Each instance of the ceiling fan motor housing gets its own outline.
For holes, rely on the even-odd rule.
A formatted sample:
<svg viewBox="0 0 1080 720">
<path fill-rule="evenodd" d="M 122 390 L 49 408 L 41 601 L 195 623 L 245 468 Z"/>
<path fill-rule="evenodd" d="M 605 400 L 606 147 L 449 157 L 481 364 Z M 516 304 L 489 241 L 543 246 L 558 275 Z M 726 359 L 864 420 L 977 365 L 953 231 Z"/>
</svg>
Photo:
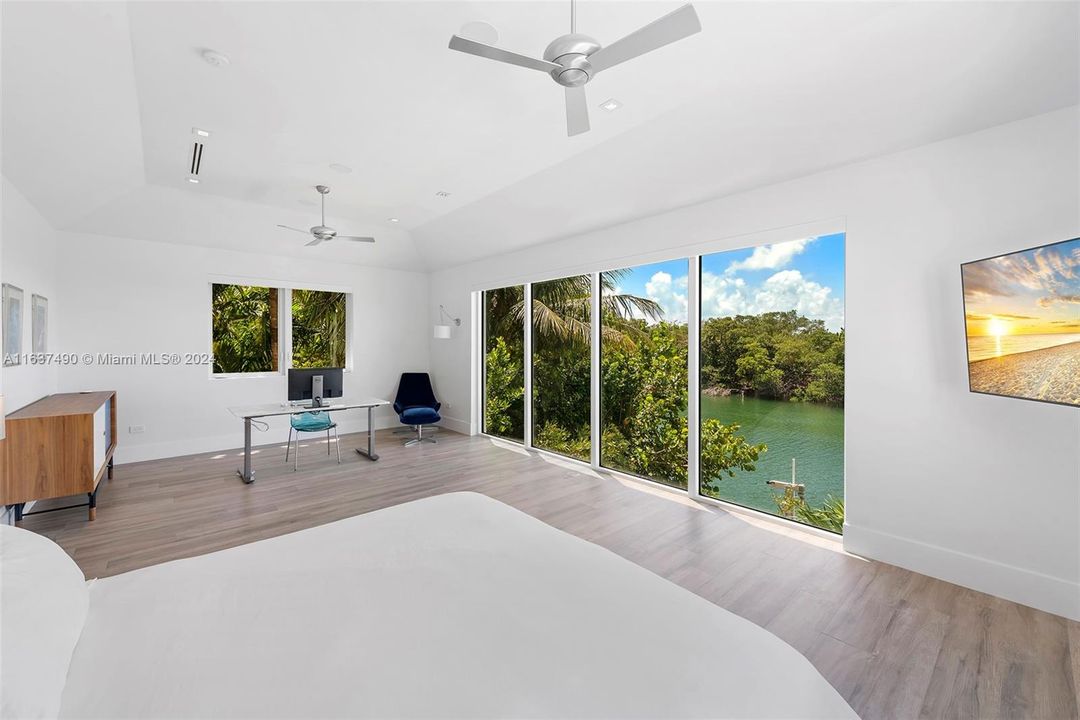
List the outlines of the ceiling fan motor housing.
<svg viewBox="0 0 1080 720">
<path fill-rule="evenodd" d="M 578 33 L 572 33 L 557 38 L 548 45 L 543 54 L 545 60 L 558 64 L 562 68 L 551 71 L 551 75 L 558 84 L 567 87 L 577 87 L 586 84 L 590 79 L 592 72 L 589 56 L 601 48 L 600 44 L 589 36 Z"/>
</svg>

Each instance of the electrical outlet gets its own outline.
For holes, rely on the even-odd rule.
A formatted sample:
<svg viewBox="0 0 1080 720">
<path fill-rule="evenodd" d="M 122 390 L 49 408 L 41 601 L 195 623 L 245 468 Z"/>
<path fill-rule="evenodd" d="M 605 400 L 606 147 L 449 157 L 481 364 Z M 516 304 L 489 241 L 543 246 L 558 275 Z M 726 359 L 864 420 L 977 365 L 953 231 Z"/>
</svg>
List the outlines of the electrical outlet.
<svg viewBox="0 0 1080 720">
<path fill-rule="evenodd" d="M 140 434 L 145 431 L 145 427 L 142 425 L 130 425 L 129 428 L 129 434 Z"/>
</svg>

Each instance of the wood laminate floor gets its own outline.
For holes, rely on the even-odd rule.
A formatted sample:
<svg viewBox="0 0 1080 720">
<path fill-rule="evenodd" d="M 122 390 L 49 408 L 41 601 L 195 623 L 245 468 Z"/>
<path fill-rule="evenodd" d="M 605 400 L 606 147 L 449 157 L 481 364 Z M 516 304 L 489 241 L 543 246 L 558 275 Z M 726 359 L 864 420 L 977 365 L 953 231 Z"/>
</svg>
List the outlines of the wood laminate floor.
<svg viewBox="0 0 1080 720">
<path fill-rule="evenodd" d="M 372 463 L 351 450 L 366 443 L 364 435 L 342 436 L 342 465 L 326 456 L 326 443 L 312 438 L 304 447 L 300 472 L 284 464 L 284 445 L 259 447 L 254 459 L 257 483 L 244 486 L 233 472 L 240 459 L 238 450 L 117 466 L 114 479 L 101 488 L 96 522 L 87 522 L 84 508 L 27 517 L 22 526 L 51 537 L 68 551 L 89 577 L 107 576 L 169 560 L 196 555 L 298 530 L 430 495 L 465 490 L 487 494 L 563 530 L 600 545 L 773 632 L 804 653 L 863 718 L 1077 718 L 1080 683 L 1080 624 L 892 566 L 845 555 L 836 541 L 711 506 L 644 484 L 582 470 L 485 438 L 441 433 L 439 443 L 403 448 L 399 437 L 379 432 L 380 462 Z"/>
</svg>

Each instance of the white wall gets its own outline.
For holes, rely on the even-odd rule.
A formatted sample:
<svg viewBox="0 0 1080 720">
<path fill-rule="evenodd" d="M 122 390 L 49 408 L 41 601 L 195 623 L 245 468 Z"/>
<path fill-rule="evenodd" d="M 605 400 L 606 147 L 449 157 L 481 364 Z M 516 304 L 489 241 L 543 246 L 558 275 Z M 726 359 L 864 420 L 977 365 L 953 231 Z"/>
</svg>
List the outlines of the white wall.
<svg viewBox="0 0 1080 720">
<path fill-rule="evenodd" d="M 1079 111 L 1075 107 L 893 155 L 434 273 L 431 278 L 431 301 L 461 310 L 467 324 L 470 292 L 487 287 L 680 256 L 705 243 L 715 250 L 783 238 L 785 227 L 797 238 L 807 225 L 829 218 L 845 224 L 847 233 L 847 309 L 846 496 L 848 523 L 844 544 L 849 550 L 1080 620 L 1080 410 L 968 393 L 959 263 L 1080 235 Z M 473 399 L 470 393 L 470 328 L 465 326 L 452 341 L 432 342 L 431 367 L 444 399 L 454 406 L 450 421 L 469 427 Z"/>
<path fill-rule="evenodd" d="M 57 293 L 58 287 L 56 278 L 57 234 L 48 223 L 7 178 L 0 178 L 0 203 L 0 232 L 3 238 L 0 280 L 23 289 L 23 313 L 22 353 L 31 353 L 31 294 L 43 295 L 49 302 L 49 349 L 55 349 L 58 338 L 56 318 L 63 312 L 63 304 Z M 55 392 L 57 385 L 57 372 L 54 365 L 33 365 L 28 363 L 3 369 L 5 412 L 9 413 L 47 394 Z"/>
<path fill-rule="evenodd" d="M 201 353 L 210 351 L 209 284 L 214 276 L 250 277 L 254 285 L 269 281 L 348 291 L 353 294 L 352 339 L 353 372 L 345 373 L 345 395 L 392 398 L 402 371 L 427 371 L 428 361 L 427 283 L 425 275 L 316 260 L 321 249 L 315 248 L 310 261 L 199 247 L 69 233 L 59 233 L 58 273 L 61 298 L 69 311 L 57 316 L 64 353 Z M 286 397 L 286 376 L 263 377 L 211 378 L 208 366 L 88 366 L 81 364 L 60 369 L 60 391 L 115 389 L 118 393 L 118 463 L 238 447 L 243 444 L 242 423 L 226 411 L 228 406 L 283 401 Z M 288 422 L 282 418 L 272 420 L 271 433 L 253 433 L 253 443 L 286 442 Z M 340 433 L 366 429 L 366 412 L 358 411 L 340 414 Z M 378 426 L 396 425 L 396 416 L 385 407 L 377 413 Z M 129 434 L 131 425 L 144 425 L 143 434 Z"/>
</svg>

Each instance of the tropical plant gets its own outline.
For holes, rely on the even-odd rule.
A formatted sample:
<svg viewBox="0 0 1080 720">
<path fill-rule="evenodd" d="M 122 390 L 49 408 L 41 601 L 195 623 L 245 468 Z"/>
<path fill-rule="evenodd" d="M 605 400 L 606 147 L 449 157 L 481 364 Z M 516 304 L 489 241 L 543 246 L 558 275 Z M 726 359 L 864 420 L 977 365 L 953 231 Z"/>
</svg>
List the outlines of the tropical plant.
<svg viewBox="0 0 1080 720">
<path fill-rule="evenodd" d="M 493 346 L 487 353 L 485 364 L 485 431 L 490 434 L 513 439 L 523 439 L 524 378 L 521 346 L 517 343 L 517 353 L 512 353 L 506 339 L 502 337 L 495 337 Z"/>
<path fill-rule="evenodd" d="M 277 370 L 277 290 L 273 288 L 214 283 L 212 287 L 212 332 L 213 372 L 218 373 L 267 372 Z"/>
<path fill-rule="evenodd" d="M 346 295 L 342 293 L 299 289 L 294 289 L 292 293 L 292 366 L 296 368 L 344 367 L 346 359 Z"/>
<path fill-rule="evenodd" d="M 828 496 L 820 508 L 814 508 L 803 502 L 795 507 L 795 517 L 802 522 L 837 533 L 842 533 L 845 515 L 844 500 Z"/>
</svg>

